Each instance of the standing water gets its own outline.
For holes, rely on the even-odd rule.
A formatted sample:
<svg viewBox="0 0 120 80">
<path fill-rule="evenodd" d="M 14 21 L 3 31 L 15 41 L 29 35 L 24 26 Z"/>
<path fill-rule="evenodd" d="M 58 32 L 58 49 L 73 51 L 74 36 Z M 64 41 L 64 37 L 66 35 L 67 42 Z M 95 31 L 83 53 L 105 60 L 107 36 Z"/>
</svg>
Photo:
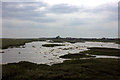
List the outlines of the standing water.
<svg viewBox="0 0 120 80">
<path fill-rule="evenodd" d="M 67 43 L 51 43 L 54 44 L 64 44 L 65 46 L 49 47 L 43 47 L 42 44 L 52 44 L 48 42 L 44 42 L 36 41 L 38 42 L 34 42 L 26 43 L 23 48 L 23 46 L 20 46 L 20 48 L 10 48 L 2 50 L 5 52 L 1 54 L 0 53 L 0 57 L 2 54 L 2 64 L 12 63 L 17 62 L 23 61 L 27 61 L 39 64 L 47 64 L 49 65 L 57 63 L 61 63 L 66 59 L 60 58 L 59 58 L 60 56 L 70 53 L 74 54 L 75 53 L 79 53 L 79 52 L 87 50 L 87 47 L 101 47 L 114 48 L 118 48 L 118 44 L 112 43 L 97 42 L 93 42 L 77 43 L 73 44 L 69 43 L 65 42 Z M 101 58 L 100 55 L 99 57 Z"/>
</svg>

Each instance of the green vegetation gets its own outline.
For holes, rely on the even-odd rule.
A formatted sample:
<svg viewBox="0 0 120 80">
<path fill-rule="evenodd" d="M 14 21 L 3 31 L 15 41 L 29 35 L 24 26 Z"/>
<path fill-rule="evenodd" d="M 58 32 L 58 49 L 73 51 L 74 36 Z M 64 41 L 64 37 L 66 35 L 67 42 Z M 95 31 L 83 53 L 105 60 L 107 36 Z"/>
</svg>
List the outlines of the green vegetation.
<svg viewBox="0 0 120 80">
<path fill-rule="evenodd" d="M 59 57 L 62 58 L 69 58 L 76 59 L 85 58 L 92 57 L 96 57 L 94 56 L 89 55 L 78 53 L 74 54 L 67 54 Z"/>
<path fill-rule="evenodd" d="M 67 54 L 59 57 L 62 58 L 73 58 L 71 59 L 76 58 L 74 59 L 79 58 L 77 59 L 82 58 L 94 57 L 96 57 L 91 55 L 101 55 L 114 56 L 118 56 L 119 58 L 120 54 L 119 51 L 120 53 L 120 49 L 110 48 L 103 48 L 97 47 L 93 47 L 91 48 L 87 48 L 91 50 L 84 51 L 79 53 L 73 54 Z M 87 54 L 88 54 L 88 55 L 87 56 Z"/>
<path fill-rule="evenodd" d="M 120 78 L 120 72 L 119 68 L 120 64 L 119 63 L 120 59 L 84 59 L 78 60 L 78 59 L 76 60 L 72 60 L 64 61 L 64 63 L 56 64 L 55 64 L 51 66 L 40 64 L 40 65 L 28 62 L 11 63 L 6 65 L 3 65 L 3 76 L 2 80 L 82 80 L 80 79 L 85 80 L 119 80 Z"/>
<path fill-rule="evenodd" d="M 83 52 L 81 52 L 87 54 L 85 53 L 89 54 L 96 55 L 101 55 L 114 56 L 120 56 L 120 49 L 108 48 L 104 48 L 92 47 L 93 48 L 89 48 L 87 49 L 91 49 Z"/>
<path fill-rule="evenodd" d="M 23 45 L 28 42 L 31 42 L 33 40 L 25 39 L 2 39 L 2 47 L 0 47 L 0 48 L 5 49 L 11 47 L 20 47 L 18 46 Z"/>
<path fill-rule="evenodd" d="M 89 39 L 85 38 L 87 39 L 81 38 L 62 38 L 59 36 L 55 37 L 57 38 L 30 38 L 32 39 L 28 38 L 30 39 L 25 38 L 27 39 L 22 39 L 8 38 L 3 38 L 1 39 L 0 37 L 0 47 L 1 49 L 5 49 L 11 47 L 18 47 L 18 49 L 20 45 L 24 45 L 26 43 L 34 41 L 42 41 L 51 40 L 51 42 L 55 42 L 56 43 L 57 42 L 58 43 L 71 42 L 69 43 L 83 42 L 87 41 L 98 42 L 109 42 L 118 43 L 119 45 L 120 41 L 117 39 L 94 39 L 90 38 L 92 39 Z M 2 44 L 1 42 L 2 40 Z"/>
<path fill-rule="evenodd" d="M 120 44 L 120 41 L 116 41 L 116 44 Z"/>
<path fill-rule="evenodd" d="M 76 41 L 68 41 L 71 43 L 76 43 Z"/>
<path fill-rule="evenodd" d="M 76 38 L 69 39 L 65 38 L 47 38 L 45 39 L 52 40 L 51 42 L 56 42 L 61 43 L 68 42 L 72 43 L 83 42 L 87 42 L 85 41 L 92 42 L 107 42 L 105 43 L 109 42 L 113 43 L 120 44 L 120 41 L 117 39 L 88 39 L 90 38 L 86 39 L 84 39 L 80 38 L 82 39 Z"/>
<path fill-rule="evenodd" d="M 60 39 L 55 39 L 57 40 L 53 40 L 49 42 L 56 43 L 62 43 L 66 42 Z"/>
<path fill-rule="evenodd" d="M 84 59 L 77 59 L 83 57 L 93 57 L 89 55 L 86 55 L 87 52 L 86 51 L 79 54 L 70 54 L 63 56 L 60 57 L 69 58 L 72 60 L 67 60 L 62 63 L 51 65 L 53 66 L 49 66 L 44 64 L 38 64 L 27 62 L 12 63 L 7 64 L 3 65 L 2 66 L 2 80 L 120 80 L 120 72 L 119 68 L 120 64 L 120 59 L 100 59 L 96 58 Z M 110 52 L 115 52 L 115 55 L 118 49 L 106 48 L 88 48 L 90 49 L 94 52 L 93 53 L 99 53 L 103 54 L 103 53 L 108 55 L 108 53 L 110 54 L 114 54 Z M 89 52 L 92 54 L 89 49 L 88 52 Z"/>
<path fill-rule="evenodd" d="M 56 43 L 62 43 L 67 42 L 72 43 L 76 43 L 78 41 L 73 40 L 75 41 L 68 40 L 56 39 L 49 42 Z M 79 41 L 82 42 L 84 41 Z"/>
<path fill-rule="evenodd" d="M 56 43 L 62 43 L 66 42 L 73 43 L 82 42 L 86 42 L 82 40 L 74 40 L 62 39 L 54 39 L 51 41 L 49 42 Z"/>
<path fill-rule="evenodd" d="M 114 39 L 106 38 L 97 39 L 95 38 L 91 39 L 89 38 L 87 39 L 83 39 L 81 40 L 85 41 L 98 42 L 107 42 L 105 43 L 109 42 L 119 44 L 120 43 L 119 39 L 115 38 Z"/>
<path fill-rule="evenodd" d="M 100 39 L 94 38 L 70 38 L 72 37 L 66 38 L 62 38 L 59 36 L 55 37 L 57 38 L 46 38 L 44 39 L 52 40 L 54 42 L 68 42 L 72 43 L 81 42 L 91 41 L 92 42 L 108 42 L 115 43 L 119 44 L 120 42 L 118 38 L 98 38 Z"/>
<path fill-rule="evenodd" d="M 50 47 L 61 46 L 66 46 L 62 44 L 44 44 L 41 46 L 46 47 Z"/>
<path fill-rule="evenodd" d="M 0 53 L 6 53 L 3 51 L 1 52 Z"/>
<path fill-rule="evenodd" d="M 29 42 L 36 41 L 44 41 L 41 39 L 10 39 L 5 38 L 1 39 L 0 38 L 0 42 L 2 40 L 2 44 L 0 44 L 0 48 L 3 49 L 5 49 L 11 47 L 15 47 L 19 48 L 20 45 L 26 45 L 24 44 Z"/>
<path fill-rule="evenodd" d="M 31 46 L 34 48 L 35 48 L 35 46 Z"/>
</svg>

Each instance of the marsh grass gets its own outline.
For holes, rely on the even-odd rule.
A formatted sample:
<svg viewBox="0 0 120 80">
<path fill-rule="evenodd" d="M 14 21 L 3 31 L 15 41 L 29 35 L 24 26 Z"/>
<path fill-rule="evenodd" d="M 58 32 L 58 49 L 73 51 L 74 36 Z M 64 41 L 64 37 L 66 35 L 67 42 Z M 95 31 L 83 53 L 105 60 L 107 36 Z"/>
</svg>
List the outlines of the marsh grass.
<svg viewBox="0 0 120 80">
<path fill-rule="evenodd" d="M 37 64 L 29 62 L 21 61 L 23 62 L 15 63 L 11 63 L 3 65 L 2 64 L 3 69 L 2 74 L 3 72 L 3 76 L 2 80 L 120 80 L 120 69 L 119 71 L 120 63 L 120 59 L 102 59 L 98 58 L 84 59 L 77 59 L 82 56 L 82 57 L 86 57 L 87 56 L 83 53 L 81 54 L 77 54 L 71 55 L 73 54 L 68 54 L 67 57 L 71 58 L 71 60 L 67 60 L 62 63 L 56 64 L 49 66 L 45 64 Z M 116 49 L 96 48 L 91 48 L 91 50 L 95 49 L 96 53 L 100 51 L 102 51 L 107 54 L 109 49 L 110 50 L 113 52 L 116 52 Z"/>
<path fill-rule="evenodd" d="M 0 48 L 5 49 L 11 47 L 11 48 L 15 47 L 20 48 L 20 45 L 25 45 L 25 43 L 30 42 L 34 41 L 33 40 L 27 39 L 2 39 L 2 47 Z"/>
<path fill-rule="evenodd" d="M 43 39 L 35 39 L 37 38 L 29 39 L 22 39 L 8 38 L 0 38 L 0 41 L 2 41 L 2 44 L 0 46 L 1 49 L 14 48 L 12 47 L 20 48 L 21 45 L 26 45 L 24 44 L 30 42 L 35 41 L 46 41 Z"/>
<path fill-rule="evenodd" d="M 50 47 L 61 46 L 66 46 L 62 44 L 44 44 L 41 46 L 46 47 Z"/>
<path fill-rule="evenodd" d="M 119 66 L 120 66 L 119 62 L 120 60 L 118 59 L 83 59 L 81 60 L 72 60 L 64 61 L 64 62 L 59 64 L 55 64 L 51 66 L 50 66 L 43 64 L 36 64 L 28 62 L 10 63 L 12 64 L 3 65 L 3 79 L 1 80 L 69 80 L 67 79 L 72 80 L 92 80 L 119 80 L 120 78 Z"/>
<path fill-rule="evenodd" d="M 118 40 L 108 40 L 110 39 L 107 40 L 95 39 L 96 40 L 92 39 L 93 40 L 89 39 L 84 39 L 86 40 L 82 39 L 69 39 L 65 38 L 67 39 L 63 38 L 58 39 L 52 38 L 35 38 L 31 39 L 33 38 L 29 39 L 21 39 L 7 38 L 0 38 L 0 42 L 3 42 L 1 43 L 0 44 L 0 48 L 2 49 L 6 49 L 10 47 L 13 48 L 14 47 L 18 47 L 19 49 L 19 46 L 24 45 L 26 45 L 24 44 L 29 42 L 36 41 L 40 41 L 53 40 L 51 42 L 55 43 L 53 42 L 57 43 L 55 42 L 59 43 L 70 42 L 70 43 L 83 42 L 87 41 L 98 42 L 109 42 L 118 43 L 119 45 L 120 41 Z"/>
<path fill-rule="evenodd" d="M 113 56 L 120 56 L 120 49 L 108 48 L 101 48 L 97 47 L 93 47 L 91 48 L 87 48 L 91 50 L 83 51 L 82 53 L 94 55 L 100 55 Z"/>
<path fill-rule="evenodd" d="M 65 41 L 61 39 L 55 39 L 57 40 L 53 40 L 50 42 L 55 43 L 64 43 Z"/>
<path fill-rule="evenodd" d="M 86 54 L 97 55 L 105 55 L 116 56 L 120 56 L 119 51 L 119 49 L 103 48 L 89 48 L 90 50 L 82 52 L 82 54 L 73 54 L 75 55 L 70 54 L 63 56 L 67 58 L 69 57 L 72 60 L 67 60 L 62 63 L 51 65 L 53 66 L 49 66 L 45 64 L 37 64 L 29 62 L 21 61 L 23 62 L 15 63 L 11 63 L 2 65 L 2 80 L 120 80 L 120 59 L 97 59 L 93 58 L 89 59 L 79 59 L 77 58 L 86 57 L 91 57 L 90 55 L 86 55 Z M 4 39 L 3 42 L 3 47 L 0 48 L 7 48 L 11 46 L 13 46 L 11 47 L 23 45 L 27 42 L 30 42 L 35 40 L 15 39 Z M 45 45 L 45 47 L 52 47 L 56 46 L 54 43 L 54 45 L 48 44 L 50 45 Z M 57 46 L 62 46 L 61 45 L 59 45 L 57 44 Z"/>
<path fill-rule="evenodd" d="M 77 54 L 67 54 L 59 57 L 62 58 L 68 58 L 77 59 L 75 58 L 79 59 L 82 58 L 95 57 L 95 56 L 88 55 L 79 53 L 75 53 Z"/>
</svg>

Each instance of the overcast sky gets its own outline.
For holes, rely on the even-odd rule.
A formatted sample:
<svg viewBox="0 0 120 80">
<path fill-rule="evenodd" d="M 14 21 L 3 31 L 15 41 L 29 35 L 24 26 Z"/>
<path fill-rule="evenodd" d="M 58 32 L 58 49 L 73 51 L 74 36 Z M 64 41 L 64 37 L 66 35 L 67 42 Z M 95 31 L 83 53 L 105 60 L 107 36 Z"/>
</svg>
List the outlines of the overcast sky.
<svg viewBox="0 0 120 80">
<path fill-rule="evenodd" d="M 2 3 L 3 25 L 3 37 L 21 38 L 25 37 L 29 38 L 27 37 L 54 37 L 58 35 L 62 37 L 98 37 L 117 37 L 118 35 L 118 24 L 117 20 L 118 14 L 118 0 L 40 0 L 25 2 L 11 2 L 7 0 L 5 0 L 7 1 Z"/>
</svg>

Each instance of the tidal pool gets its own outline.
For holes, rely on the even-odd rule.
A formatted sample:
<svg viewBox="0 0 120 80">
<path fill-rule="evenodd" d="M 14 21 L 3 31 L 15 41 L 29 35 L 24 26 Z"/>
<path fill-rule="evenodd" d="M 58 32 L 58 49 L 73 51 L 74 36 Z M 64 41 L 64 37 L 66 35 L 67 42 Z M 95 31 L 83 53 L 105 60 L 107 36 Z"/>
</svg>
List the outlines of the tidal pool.
<svg viewBox="0 0 120 80">
<path fill-rule="evenodd" d="M 0 57 L 2 54 L 2 62 L 1 64 L 13 63 L 16 62 L 16 63 L 22 61 L 27 61 L 39 64 L 46 64 L 50 65 L 58 63 L 62 63 L 62 62 L 67 59 L 60 58 L 58 57 L 69 53 L 71 53 L 72 54 L 87 50 L 87 47 L 102 47 L 115 48 L 119 48 L 118 45 L 119 44 L 111 43 L 97 42 L 93 42 L 77 43 L 74 44 L 70 43 L 51 43 L 44 41 L 45 42 L 38 41 L 34 42 L 27 43 L 23 46 L 20 46 L 20 48 L 10 48 L 2 50 L 0 51 L 5 53 L 0 53 Z M 42 44 L 64 44 L 65 46 L 48 47 L 43 47 Z M 105 56 L 98 56 L 95 58 L 105 58 Z M 107 56 L 108 59 L 108 57 L 110 58 L 112 57 Z"/>
</svg>

